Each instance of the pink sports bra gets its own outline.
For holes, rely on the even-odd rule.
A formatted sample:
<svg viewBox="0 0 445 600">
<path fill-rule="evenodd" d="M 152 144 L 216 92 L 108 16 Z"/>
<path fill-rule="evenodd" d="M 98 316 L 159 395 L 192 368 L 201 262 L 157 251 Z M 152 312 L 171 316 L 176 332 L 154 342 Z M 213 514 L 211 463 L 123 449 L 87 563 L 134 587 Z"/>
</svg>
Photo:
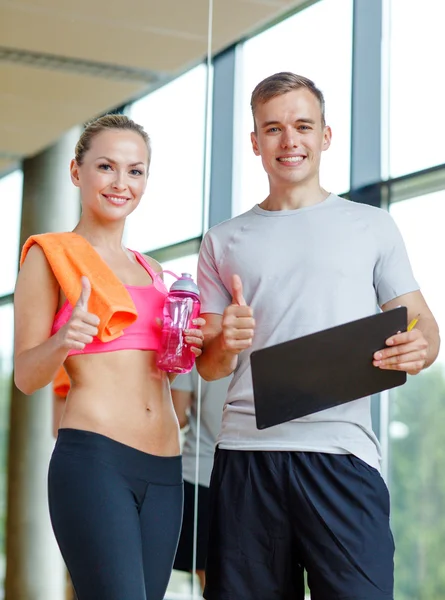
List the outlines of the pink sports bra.
<svg viewBox="0 0 445 600">
<path fill-rule="evenodd" d="M 89 354 L 129 349 L 146 350 L 158 350 L 161 337 L 161 328 L 155 320 L 161 317 L 167 290 L 163 282 L 140 253 L 133 251 L 139 263 L 145 268 L 152 278 L 154 284 L 147 286 L 125 286 L 133 301 L 138 313 L 137 320 L 124 330 L 123 335 L 109 342 L 102 342 L 96 337 L 82 350 L 71 350 L 67 356 L 83 354 Z M 57 313 L 54 319 L 51 336 L 69 321 L 73 309 L 67 300 Z"/>
</svg>

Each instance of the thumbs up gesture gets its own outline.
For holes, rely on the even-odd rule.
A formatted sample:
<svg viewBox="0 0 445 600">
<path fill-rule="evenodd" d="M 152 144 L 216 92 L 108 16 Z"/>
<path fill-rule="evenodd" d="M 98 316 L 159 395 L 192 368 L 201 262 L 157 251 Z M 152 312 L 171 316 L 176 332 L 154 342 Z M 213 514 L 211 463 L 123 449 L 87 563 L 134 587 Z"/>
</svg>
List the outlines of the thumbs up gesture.
<svg viewBox="0 0 445 600">
<path fill-rule="evenodd" d="M 98 316 L 88 312 L 88 303 L 91 293 L 91 284 L 87 277 L 81 277 L 82 288 L 81 293 L 68 322 L 59 330 L 58 334 L 61 338 L 61 345 L 68 350 L 74 349 L 77 350 L 83 350 L 87 344 L 91 343 L 98 332 L 98 326 L 100 321 Z"/>
<path fill-rule="evenodd" d="M 255 326 L 255 322 L 252 309 L 247 304 L 244 298 L 242 281 L 238 275 L 232 275 L 232 302 L 224 311 L 222 323 L 222 336 L 224 349 L 234 354 L 238 354 L 252 345 Z"/>
</svg>

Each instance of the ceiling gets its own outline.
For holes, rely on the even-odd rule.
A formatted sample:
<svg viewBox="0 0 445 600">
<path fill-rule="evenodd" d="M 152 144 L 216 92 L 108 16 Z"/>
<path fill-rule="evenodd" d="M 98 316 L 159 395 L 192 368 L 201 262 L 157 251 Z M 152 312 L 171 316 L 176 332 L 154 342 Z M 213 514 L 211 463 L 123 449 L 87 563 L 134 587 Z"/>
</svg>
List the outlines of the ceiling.
<svg viewBox="0 0 445 600">
<path fill-rule="evenodd" d="M 106 0 L 0 0 L 0 174 L 10 169 L 21 159 L 35 154 L 55 141 L 63 133 L 72 127 L 140 96 L 205 59 L 207 48 L 208 0 L 127 0 L 123 3 Z M 214 0 L 212 53 L 216 53 L 281 17 L 305 2 L 301 0 Z"/>
</svg>

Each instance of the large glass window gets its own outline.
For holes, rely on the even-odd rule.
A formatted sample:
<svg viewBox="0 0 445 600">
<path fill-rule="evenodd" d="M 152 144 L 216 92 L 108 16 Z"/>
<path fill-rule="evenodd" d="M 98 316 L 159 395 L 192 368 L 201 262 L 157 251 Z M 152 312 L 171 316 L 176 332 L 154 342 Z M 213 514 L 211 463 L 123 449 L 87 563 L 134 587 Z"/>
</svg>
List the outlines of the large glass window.
<svg viewBox="0 0 445 600">
<path fill-rule="evenodd" d="M 443 234 L 443 229 L 445 221 L 445 190 L 390 204 L 390 211 L 403 235 L 415 276 L 428 303 L 440 326 L 445 330 L 445 277 L 443 277 L 443 258 L 445 254 L 445 238 Z M 441 352 L 440 360 L 445 363 L 445 346 Z"/>
<path fill-rule="evenodd" d="M 445 99 L 445 88 L 440 71 L 440 66 L 445 55 L 445 37 L 443 33 L 443 25 L 445 21 L 445 3 L 438 0 L 424 0 L 421 4 L 404 0 L 387 0 L 389 4 L 389 37 L 389 147 L 390 175 L 394 177 L 444 163 L 443 140 L 445 136 L 445 123 L 442 116 Z"/>
<path fill-rule="evenodd" d="M 139 207 L 127 220 L 125 242 L 130 248 L 142 251 L 147 251 L 200 236 L 202 228 L 204 153 L 206 65 L 201 65 L 192 70 L 133 104 L 130 110 L 130 116 L 137 122 L 144 126 L 151 139 L 152 149 L 152 159 L 147 189 Z"/>
<path fill-rule="evenodd" d="M 326 103 L 326 119 L 333 131 L 332 146 L 322 157 L 321 174 L 321 185 L 330 191 L 341 194 L 349 189 L 350 160 L 350 134 L 352 51 L 352 0 L 321 0 L 315 4 L 251 39 L 244 44 L 238 80 L 237 97 L 239 116 L 235 122 L 235 162 L 236 180 L 233 213 L 238 215 L 261 201 L 268 195 L 268 183 L 259 158 L 253 154 L 250 141 L 250 133 L 253 128 L 250 101 L 252 91 L 261 80 L 274 73 L 282 71 L 290 71 L 311 78 L 324 94 Z"/>
<path fill-rule="evenodd" d="M 9 404 L 11 385 L 11 379 L 13 367 L 13 308 L 11 304 L 0 306 L 0 582 L 4 582 L 5 570 L 5 529 L 6 507 L 7 467 L 7 452 L 9 424 Z"/>
<path fill-rule="evenodd" d="M 162 266 L 164 270 L 168 270 L 174 273 L 179 276 L 184 272 L 191 274 L 195 282 L 197 277 L 197 269 L 198 255 L 194 254 L 195 255 L 188 255 L 180 257 L 167 261 L 162 262 Z M 165 278 L 167 282 L 167 280 L 170 276 L 166 274 Z"/>
<path fill-rule="evenodd" d="M 445 568 L 443 564 L 443 549 L 445 545 L 445 521 L 443 517 L 445 502 L 445 446 L 443 442 L 443 433 L 445 429 L 445 349 L 442 350 L 437 363 L 415 377 L 409 377 L 405 385 L 390 392 L 389 455 L 389 482 L 392 498 L 392 522 L 396 545 L 396 582 L 395 599 L 400 600 L 435 600 L 445 597 Z M 445 239 L 443 235 L 443 224 L 445 220 L 445 190 L 392 204 L 390 210 L 404 237 L 415 274 L 423 293 L 441 328 L 445 330 L 445 280 L 443 276 L 443 257 L 445 253 Z"/>
<path fill-rule="evenodd" d="M 22 199 L 23 174 L 21 170 L 17 170 L 8 175 L 0 178 L 0 198 L 4 208 L 4 218 L 0 220 L 0 254 L 2 258 L 0 266 L 0 296 L 11 293 L 15 286 L 15 282 L 17 275 L 20 232 L 20 226 Z"/>
</svg>

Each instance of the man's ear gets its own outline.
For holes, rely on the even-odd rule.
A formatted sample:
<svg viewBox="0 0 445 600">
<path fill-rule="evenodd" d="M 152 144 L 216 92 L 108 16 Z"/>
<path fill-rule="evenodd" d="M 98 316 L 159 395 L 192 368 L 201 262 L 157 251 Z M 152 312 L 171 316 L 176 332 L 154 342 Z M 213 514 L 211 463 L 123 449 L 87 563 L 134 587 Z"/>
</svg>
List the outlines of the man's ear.
<svg viewBox="0 0 445 600">
<path fill-rule="evenodd" d="M 260 155 L 260 151 L 259 150 L 257 136 L 255 132 L 251 132 L 251 140 L 253 151 L 256 156 L 258 156 Z"/>
<path fill-rule="evenodd" d="M 332 136 L 332 131 L 330 127 L 325 125 L 324 130 L 323 145 L 322 149 L 323 151 L 328 150 L 331 144 Z"/>
</svg>

